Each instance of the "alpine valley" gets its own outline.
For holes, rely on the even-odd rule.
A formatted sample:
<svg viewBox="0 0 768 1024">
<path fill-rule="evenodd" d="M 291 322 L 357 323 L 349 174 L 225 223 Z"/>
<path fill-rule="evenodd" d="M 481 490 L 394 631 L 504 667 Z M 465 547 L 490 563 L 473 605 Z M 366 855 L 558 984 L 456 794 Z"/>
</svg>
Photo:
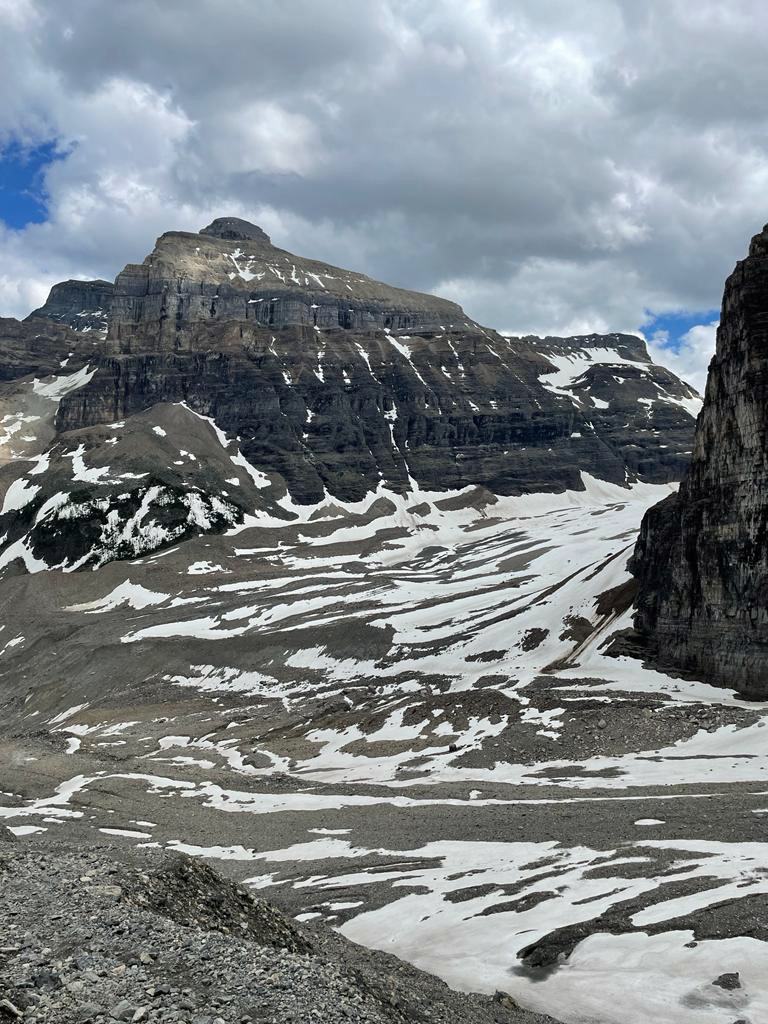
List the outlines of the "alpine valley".
<svg viewBox="0 0 768 1024">
<path fill-rule="evenodd" d="M 285 953 L 284 974 L 306 957 L 354 963 L 357 1020 L 697 1024 L 768 1021 L 768 983 L 767 702 L 742 700 L 739 678 L 703 671 L 700 660 L 658 659 L 646 635 L 660 616 L 678 650 L 686 606 L 671 623 L 670 593 L 691 591 L 692 518 L 669 549 L 659 527 L 700 492 L 726 505 L 702 466 L 702 435 L 727 420 L 729 378 L 744 372 L 742 327 L 759 284 L 768 295 L 765 239 L 728 285 L 720 345 L 688 479 L 701 397 L 670 371 L 653 363 L 641 338 L 623 334 L 554 337 L 508 336 L 473 322 L 458 305 L 282 251 L 255 224 L 223 217 L 197 233 L 167 232 L 141 265 L 129 265 L 113 281 L 63 281 L 26 320 L 0 319 L 0 817 L 5 826 L 5 947 L 21 956 L 36 925 L 12 900 L 14 863 L 34 890 L 59 846 L 76 851 L 60 872 L 61 915 L 86 927 L 71 890 L 95 892 L 101 869 L 173 850 L 190 856 L 179 877 L 138 872 L 110 888 L 134 906 L 168 907 L 168 891 L 195 893 L 194 927 L 208 927 L 202 907 L 239 907 L 230 878 L 264 899 L 258 924 Z M 62 946 L 60 1020 L 192 1020 L 201 995 L 185 973 L 187 1016 L 166 1017 L 157 976 L 132 996 L 111 966 L 92 983 L 125 998 L 128 1016 L 86 1016 Z M 47 1020 L 34 984 L 20 967 L 6 1000 L 27 1020 Z M 338 999 L 321 1018 L 244 1010 L 239 998 L 219 1008 L 219 1020 L 337 1020 Z M 232 944 L 246 942 L 252 918 L 234 909 L 222 926 Z M 627 568 L 645 512 L 666 499 L 647 519 L 632 565 L 640 583 L 639 630 L 632 629 L 638 583 Z M 177 947 L 168 943 L 129 969 L 158 971 Z M 226 971 L 238 958 L 215 941 L 209 956 Z M 698 616 L 696 642 L 702 650 L 710 627 Z M 705 510 L 706 528 L 719 537 L 715 512 Z"/>
</svg>

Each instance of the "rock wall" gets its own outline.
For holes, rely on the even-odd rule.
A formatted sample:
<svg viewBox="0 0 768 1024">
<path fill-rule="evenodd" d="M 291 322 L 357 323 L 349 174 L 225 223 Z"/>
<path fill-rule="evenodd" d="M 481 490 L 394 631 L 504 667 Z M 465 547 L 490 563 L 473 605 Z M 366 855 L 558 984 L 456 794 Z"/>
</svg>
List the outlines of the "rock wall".
<svg viewBox="0 0 768 1024">
<path fill-rule="evenodd" d="M 617 361 L 626 363 L 619 381 L 595 367 L 570 392 L 547 387 L 553 353 L 569 353 L 571 339 L 508 339 L 471 321 L 456 303 L 393 287 L 354 272 L 299 257 L 276 248 L 261 228 L 234 218 L 220 218 L 198 233 L 171 232 L 163 235 L 142 265 L 129 265 L 117 278 L 111 302 L 109 332 L 97 374 L 86 388 L 63 398 L 57 418 L 58 430 L 69 431 L 122 419 L 161 402 L 186 401 L 242 441 L 244 454 L 260 469 L 282 473 L 297 502 L 318 502 L 327 490 L 339 498 L 357 501 L 381 483 L 405 491 L 411 478 L 431 490 L 480 484 L 499 494 L 580 488 L 582 470 L 616 483 L 639 478 L 661 483 L 681 477 L 692 438 L 692 416 L 676 403 L 681 383 L 661 400 L 652 376 L 667 373 L 652 365 L 641 339 L 621 336 L 581 338 L 578 344 L 602 351 L 613 345 Z M 606 390 L 605 399 L 590 396 L 592 386 Z"/>
<path fill-rule="evenodd" d="M 537 381 L 545 362 L 526 345 L 512 345 L 502 338 L 480 330 L 409 336 L 406 342 L 383 332 L 315 331 L 304 326 L 268 331 L 255 326 L 219 325 L 190 332 L 185 351 L 106 356 L 91 383 L 61 400 L 57 418 L 58 430 L 69 431 L 125 419 L 160 402 L 184 402 L 215 421 L 230 437 L 240 437 L 244 454 L 259 470 L 281 473 L 298 503 L 322 501 L 326 490 L 341 500 L 360 500 L 382 482 L 399 491 L 408 490 L 410 476 L 426 489 L 447 489 L 479 484 L 501 494 L 580 487 L 582 467 L 616 483 L 625 481 L 625 460 L 585 425 L 583 415 L 566 400 L 549 394 Z"/>
<path fill-rule="evenodd" d="M 0 317 L 0 382 L 11 381 L 34 375 L 41 377 L 48 375 L 66 373 L 68 369 L 74 369 L 94 355 L 94 344 L 87 340 L 87 334 L 76 332 L 47 318 L 19 320 Z"/>
<path fill-rule="evenodd" d="M 677 496 L 668 499 L 647 513 L 630 567 L 639 581 L 635 626 L 656 662 L 722 685 L 732 686 L 749 695 L 768 695 L 768 225 L 751 242 L 748 258 L 740 261 L 726 282 L 715 356 L 710 365 L 704 407 L 698 419 L 692 463 Z"/>
</svg>

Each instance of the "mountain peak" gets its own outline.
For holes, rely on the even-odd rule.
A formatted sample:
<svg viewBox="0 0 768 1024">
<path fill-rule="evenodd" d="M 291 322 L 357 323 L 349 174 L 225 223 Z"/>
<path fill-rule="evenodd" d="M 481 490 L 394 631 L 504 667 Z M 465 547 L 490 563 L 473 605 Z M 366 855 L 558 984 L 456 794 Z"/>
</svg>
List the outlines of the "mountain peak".
<svg viewBox="0 0 768 1024">
<path fill-rule="evenodd" d="M 206 227 L 200 230 L 199 234 L 230 240 L 253 240 L 271 244 L 271 238 L 258 226 L 245 220 L 234 217 L 221 217 L 215 219 Z"/>
</svg>

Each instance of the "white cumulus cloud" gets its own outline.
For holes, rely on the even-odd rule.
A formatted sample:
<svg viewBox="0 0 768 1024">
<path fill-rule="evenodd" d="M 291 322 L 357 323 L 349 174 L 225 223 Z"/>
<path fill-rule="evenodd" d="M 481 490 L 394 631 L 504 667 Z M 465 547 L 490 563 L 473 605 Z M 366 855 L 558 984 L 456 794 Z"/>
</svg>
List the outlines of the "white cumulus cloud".
<svg viewBox="0 0 768 1024">
<path fill-rule="evenodd" d="M 582 3 L 486 0 L 375 0 L 230 1 L 172 0 L 106 4 L 98 0 L 0 0 L 0 149 L 13 140 L 27 146 L 54 139 L 63 155 L 46 174 L 50 220 L 16 231 L 0 228 L 0 313 L 25 315 L 52 281 L 69 277 L 113 277 L 126 262 L 141 260 L 162 230 L 197 229 L 216 215 L 239 215 L 261 223 L 284 248 L 353 268 L 402 286 L 441 293 L 463 303 L 472 317 L 511 333 L 640 329 L 650 315 L 717 308 L 724 278 L 768 215 L 767 22 L 760 4 L 677 0 L 586 0 Z M 696 375 L 704 344 L 691 335 L 677 352 L 661 344 L 658 351 Z"/>
<path fill-rule="evenodd" d="M 716 333 L 720 321 L 716 320 L 712 322 L 693 326 L 683 334 L 679 340 L 671 339 L 666 331 L 659 331 L 646 340 L 653 361 L 665 366 L 694 387 L 703 395 L 706 383 L 708 365 L 715 351 Z"/>
</svg>

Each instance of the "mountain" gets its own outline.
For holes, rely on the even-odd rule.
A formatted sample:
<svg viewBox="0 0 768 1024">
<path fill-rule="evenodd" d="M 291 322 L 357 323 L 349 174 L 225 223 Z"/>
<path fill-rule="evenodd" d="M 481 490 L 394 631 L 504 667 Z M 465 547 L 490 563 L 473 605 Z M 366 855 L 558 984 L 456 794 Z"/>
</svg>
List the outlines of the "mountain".
<svg viewBox="0 0 768 1024">
<path fill-rule="evenodd" d="M 697 392 L 667 369 L 652 362 L 643 340 L 635 336 L 620 334 L 595 335 L 565 337 L 523 338 L 556 367 L 556 374 L 546 373 L 540 377 L 541 383 L 554 393 L 568 396 L 577 407 L 588 413 L 588 422 L 603 442 L 624 461 L 628 480 L 659 482 L 677 478 L 687 465 L 691 450 L 691 424 L 701 408 L 701 399 Z"/>
<path fill-rule="evenodd" d="M 678 493 L 649 511 L 645 516 L 631 566 L 639 585 L 635 628 L 656 662 L 722 685 L 734 686 L 750 696 L 768 696 L 768 470 L 766 463 L 768 439 L 768 225 L 751 240 L 748 257 L 740 261 L 726 282 L 715 356 L 710 364 L 703 410 L 698 418 L 692 463 Z"/>
<path fill-rule="evenodd" d="M 234 218 L 220 218 L 198 233 L 166 232 L 142 265 L 127 265 L 114 282 L 63 282 L 25 322 L 0 321 L 0 365 L 6 382 L 6 459 L 1 471 L 0 566 L 73 569 L 139 554 L 198 533 L 219 532 L 259 515 L 295 518 L 295 509 L 330 500 L 356 503 L 372 493 L 403 495 L 417 487 L 450 492 L 473 486 L 499 496 L 582 488 L 582 471 L 615 484 L 677 481 L 688 461 L 698 397 L 692 389 L 650 361 L 643 341 L 623 334 L 569 338 L 510 338 L 478 325 L 452 302 L 386 285 L 276 248 L 261 228 Z"/>
</svg>

